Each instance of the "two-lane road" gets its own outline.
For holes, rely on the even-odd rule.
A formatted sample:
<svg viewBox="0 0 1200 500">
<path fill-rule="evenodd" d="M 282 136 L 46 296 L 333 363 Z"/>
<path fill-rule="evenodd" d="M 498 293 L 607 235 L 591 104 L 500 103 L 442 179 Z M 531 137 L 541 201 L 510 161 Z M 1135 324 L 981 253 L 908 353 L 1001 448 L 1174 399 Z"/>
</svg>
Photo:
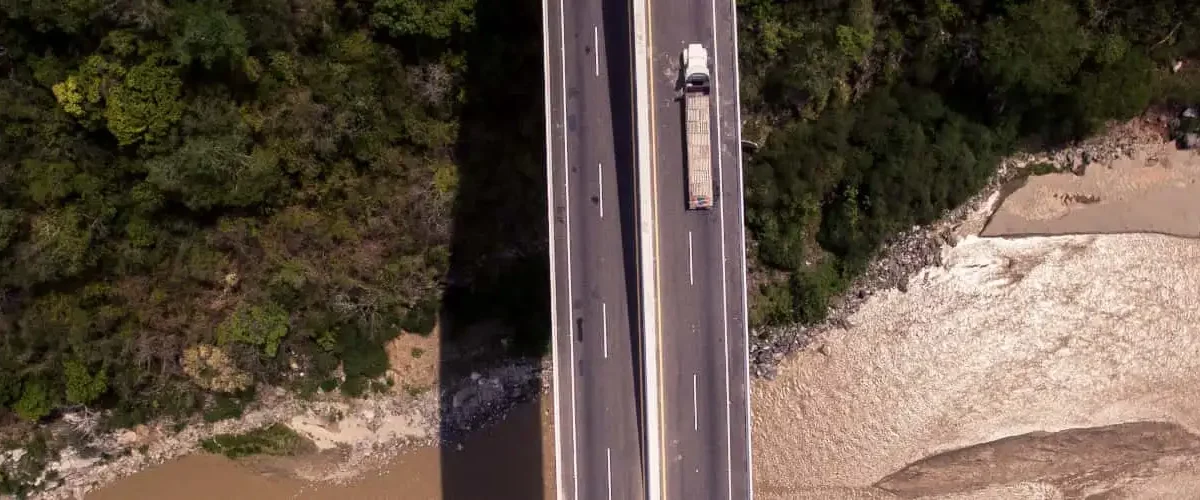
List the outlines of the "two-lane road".
<svg viewBox="0 0 1200 500">
<path fill-rule="evenodd" d="M 628 4 L 627 0 L 601 0 L 583 3 L 544 0 L 544 23 L 548 184 L 552 294 L 557 489 L 559 499 L 643 499 L 643 475 L 638 408 L 641 394 L 637 377 L 641 359 L 637 350 L 636 257 L 633 244 L 633 141 Z"/>
<path fill-rule="evenodd" d="M 659 306 L 659 361 L 662 398 L 663 494 L 666 499 L 751 499 L 745 270 L 736 39 L 736 19 L 732 0 L 643 0 L 648 2 L 653 115 L 652 160 L 657 234 L 655 243 Z M 688 43 L 702 43 L 710 53 L 714 182 L 717 191 L 716 206 L 706 211 L 688 211 L 681 92 L 681 52 Z"/>
</svg>

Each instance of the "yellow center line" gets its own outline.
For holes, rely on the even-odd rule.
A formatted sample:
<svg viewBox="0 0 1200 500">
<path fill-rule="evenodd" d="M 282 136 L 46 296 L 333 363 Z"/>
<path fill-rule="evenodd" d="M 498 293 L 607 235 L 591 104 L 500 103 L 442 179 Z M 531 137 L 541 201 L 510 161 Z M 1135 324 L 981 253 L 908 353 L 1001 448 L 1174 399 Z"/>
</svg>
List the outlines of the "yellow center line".
<svg viewBox="0 0 1200 500">
<path fill-rule="evenodd" d="M 655 51 L 653 39 L 653 29 L 652 0 L 646 0 L 646 18 L 647 48 L 650 104 L 648 112 L 651 138 L 650 149 L 651 206 L 655 228 L 653 238 L 653 246 L 655 274 L 655 290 L 657 314 L 655 319 L 658 343 L 655 354 L 658 359 L 656 381 L 659 386 L 658 396 L 660 400 L 658 406 L 660 433 L 660 440 L 665 441 L 665 432 L 666 422 L 664 413 L 663 368 L 663 336 L 662 321 L 661 264 L 659 238 L 659 222 L 657 170 L 657 123 L 655 117 L 657 102 L 655 96 Z M 665 442 L 661 442 L 659 447 L 660 453 L 660 480 L 662 498 L 667 498 L 666 466 L 667 466 Z"/>
</svg>

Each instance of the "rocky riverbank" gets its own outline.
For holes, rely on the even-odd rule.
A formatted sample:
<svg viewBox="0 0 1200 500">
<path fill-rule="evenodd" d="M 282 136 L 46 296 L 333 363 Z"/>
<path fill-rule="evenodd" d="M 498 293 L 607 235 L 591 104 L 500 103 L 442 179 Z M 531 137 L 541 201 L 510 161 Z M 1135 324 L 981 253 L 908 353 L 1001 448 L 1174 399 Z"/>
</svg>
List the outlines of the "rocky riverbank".
<svg viewBox="0 0 1200 500">
<path fill-rule="evenodd" d="M 167 421 L 106 433 L 94 432 L 94 418 L 87 423 L 81 415 L 64 417 L 62 432 L 75 432 L 86 439 L 62 450 L 43 475 L 43 490 L 33 498 L 52 499 L 80 498 L 88 491 L 139 471 L 197 451 L 200 441 L 218 434 L 241 433 L 273 423 L 283 423 L 313 442 L 323 457 L 312 466 L 298 467 L 290 472 L 305 480 L 344 482 L 382 464 L 405 448 L 436 443 L 454 445 L 472 432 L 502 419 L 513 407 L 537 397 L 549 384 L 547 368 L 541 360 L 515 360 L 473 373 L 445 387 L 416 394 L 399 391 L 373 395 L 364 399 L 349 400 L 337 395 L 319 396 L 311 400 L 302 400 L 280 388 L 263 389 L 261 398 L 240 418 L 211 423 L 195 420 L 183 424 Z"/>
</svg>

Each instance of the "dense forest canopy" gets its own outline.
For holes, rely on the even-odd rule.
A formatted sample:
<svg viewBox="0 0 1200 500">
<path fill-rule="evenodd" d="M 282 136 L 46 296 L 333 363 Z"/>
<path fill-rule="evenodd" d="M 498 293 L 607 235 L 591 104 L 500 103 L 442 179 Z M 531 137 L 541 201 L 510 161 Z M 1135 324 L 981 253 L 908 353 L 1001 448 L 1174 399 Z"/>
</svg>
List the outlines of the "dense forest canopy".
<svg viewBox="0 0 1200 500">
<path fill-rule="evenodd" d="M 540 3 L 457 0 L 0 0 L 0 429 L 81 407 L 110 409 L 108 426 L 123 426 L 161 415 L 226 414 L 261 381 L 311 393 L 319 388 L 358 395 L 377 387 L 388 363 L 382 345 L 396 335 L 428 333 L 442 310 L 466 321 L 501 316 L 518 330 L 535 333 L 512 344 L 535 353 L 546 332 Z M 1189 64 L 1176 74 L 1167 68 L 1200 52 L 1200 4 L 1186 0 L 743 0 L 738 2 L 745 137 L 763 146 L 746 159 L 747 224 L 755 249 L 754 321 L 760 324 L 818 320 L 828 301 L 888 237 L 965 200 L 979 188 L 1000 157 L 1018 146 L 1066 141 L 1092 133 L 1108 119 L 1131 117 L 1156 102 L 1193 102 L 1199 86 Z"/>
<path fill-rule="evenodd" d="M 1134 117 L 1154 103 L 1193 103 L 1200 88 L 1194 58 L 1200 54 L 1200 3 L 1184 0 L 811 0 L 807 1 L 745 0 L 739 1 L 744 137 L 764 146 L 746 161 L 747 227 L 756 244 L 756 289 L 752 291 L 753 318 L 757 324 L 820 320 L 831 296 L 841 291 L 883 241 L 916 224 L 926 223 L 978 191 L 1002 157 L 1016 148 L 1060 143 L 1088 136 L 1109 120 Z M 1186 63 L 1178 74 L 1170 71 L 1179 60 Z"/>
<path fill-rule="evenodd" d="M 430 333 L 444 301 L 475 305 L 490 283 L 513 281 L 511 274 L 531 275 L 529 283 L 546 280 L 525 261 L 544 259 L 544 228 L 511 221 L 544 221 L 541 180 L 540 23 L 536 4 L 476 7 L 472 1 L 202 0 L 0 0 L 0 427 L 83 406 L 112 409 L 109 426 L 129 425 L 160 415 L 186 415 L 250 396 L 257 382 L 290 386 L 303 393 L 338 388 L 353 396 L 372 389 L 388 366 L 383 344 L 400 333 Z M 469 82 L 504 68 L 530 76 L 488 83 L 487 96 Z M 509 294 L 510 300 L 539 305 L 527 295 Z M 480 187 L 526 195 L 491 195 Z M 448 283 L 469 291 L 450 294 Z"/>
</svg>

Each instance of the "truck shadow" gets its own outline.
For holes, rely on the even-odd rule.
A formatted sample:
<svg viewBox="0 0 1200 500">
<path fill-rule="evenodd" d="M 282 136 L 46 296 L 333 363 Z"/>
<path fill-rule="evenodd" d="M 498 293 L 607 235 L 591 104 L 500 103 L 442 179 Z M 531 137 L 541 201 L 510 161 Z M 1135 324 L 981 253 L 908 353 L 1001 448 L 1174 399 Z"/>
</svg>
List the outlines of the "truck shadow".
<svg viewBox="0 0 1200 500">
<path fill-rule="evenodd" d="M 474 29 L 464 38 L 467 71 L 461 88 L 462 110 L 455 158 L 458 169 L 458 191 L 454 209 L 449 268 L 442 303 L 441 360 L 439 377 L 442 499 L 545 499 L 554 456 L 544 453 L 540 380 L 536 375 L 549 348 L 549 277 L 547 241 L 540 0 L 519 0 L 512 2 L 477 2 Z M 515 399 L 521 402 L 509 409 L 503 402 Z"/>
</svg>

